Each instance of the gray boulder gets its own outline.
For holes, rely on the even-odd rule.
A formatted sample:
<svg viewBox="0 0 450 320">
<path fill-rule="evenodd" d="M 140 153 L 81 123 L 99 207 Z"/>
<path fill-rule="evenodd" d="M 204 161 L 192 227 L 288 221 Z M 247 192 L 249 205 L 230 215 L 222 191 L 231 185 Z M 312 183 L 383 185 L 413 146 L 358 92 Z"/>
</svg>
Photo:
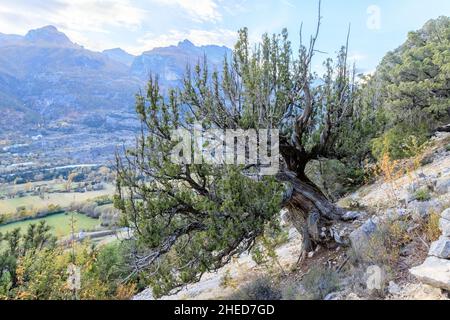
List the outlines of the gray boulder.
<svg viewBox="0 0 450 320">
<path fill-rule="evenodd" d="M 147 289 L 138 294 L 133 297 L 132 300 L 141 300 L 139 301 L 148 300 L 155 300 L 153 293 L 151 289 Z"/>
<path fill-rule="evenodd" d="M 429 255 L 432 256 L 445 259 L 450 259 L 450 238 L 442 237 L 437 241 L 432 243 L 430 248 Z"/>
<path fill-rule="evenodd" d="M 389 284 L 388 288 L 388 292 L 392 295 L 395 295 L 400 294 L 401 290 L 400 286 L 393 281 L 390 281 Z"/>
<path fill-rule="evenodd" d="M 348 211 L 342 216 L 342 220 L 345 221 L 350 221 L 358 219 L 364 215 L 364 213 L 355 211 Z"/>
<path fill-rule="evenodd" d="M 441 213 L 441 218 L 445 219 L 450 221 L 450 208 L 449 208 L 445 210 Z"/>
<path fill-rule="evenodd" d="M 365 222 L 362 226 L 352 232 L 349 237 L 351 245 L 356 255 L 363 260 L 367 258 L 367 254 L 370 248 L 370 240 L 375 232 L 377 231 L 377 221 L 371 218 Z"/>
<path fill-rule="evenodd" d="M 428 257 L 422 265 L 413 268 L 409 270 L 412 275 L 422 282 L 431 286 L 447 290 L 450 290 L 450 260 L 446 260 L 435 257 Z"/>
<path fill-rule="evenodd" d="M 445 194 L 450 193 L 450 178 L 448 177 L 447 177 L 437 181 L 435 189 L 435 192 L 441 195 Z"/>
<path fill-rule="evenodd" d="M 336 292 L 332 292 L 334 293 L 331 293 L 325 296 L 324 300 L 327 301 L 339 300 L 339 297 L 340 293 Z"/>
<path fill-rule="evenodd" d="M 396 221 L 403 218 L 407 217 L 410 213 L 410 210 L 402 208 L 397 208 L 393 209 L 389 209 L 387 210 L 385 215 L 388 220 L 392 221 Z"/>
<path fill-rule="evenodd" d="M 446 237 L 450 237 L 450 220 L 445 219 L 441 218 L 439 222 L 439 227 L 442 232 L 443 236 Z"/>
<path fill-rule="evenodd" d="M 412 212 L 414 217 L 417 218 L 424 218 L 428 217 L 430 213 L 435 212 L 441 212 L 442 208 L 442 204 L 440 202 L 433 199 L 433 200 L 423 202 L 415 201 L 409 203 L 408 207 Z"/>
<path fill-rule="evenodd" d="M 427 185 L 428 187 L 430 177 L 429 177 L 422 175 L 417 179 L 417 180 L 411 183 L 407 186 L 407 191 L 410 193 L 414 193 L 418 190 L 422 188 L 428 188 Z"/>
</svg>

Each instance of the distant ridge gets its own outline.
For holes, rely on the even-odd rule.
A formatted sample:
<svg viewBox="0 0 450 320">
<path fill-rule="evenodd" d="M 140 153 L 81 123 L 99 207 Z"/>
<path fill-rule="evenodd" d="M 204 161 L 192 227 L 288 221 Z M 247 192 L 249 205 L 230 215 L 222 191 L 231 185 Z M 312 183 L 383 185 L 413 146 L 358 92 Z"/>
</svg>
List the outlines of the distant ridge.
<svg viewBox="0 0 450 320">
<path fill-rule="evenodd" d="M 45 26 L 45 27 L 33 30 L 31 30 L 25 35 L 24 40 L 39 46 L 49 45 L 60 46 L 74 46 L 70 39 L 63 33 L 59 31 L 56 27 L 52 26 Z"/>
<path fill-rule="evenodd" d="M 3 113 L 15 115 L 15 119 L 2 119 L 9 123 L 20 120 L 23 128 L 31 128 L 36 125 L 62 119 L 70 114 L 94 114 L 99 113 L 103 116 L 110 112 L 125 111 L 134 111 L 134 96 L 139 90 L 145 88 L 150 73 L 159 75 L 160 83 L 163 90 L 171 86 L 179 86 L 188 64 L 193 65 L 207 55 L 209 68 L 219 70 L 225 56 L 231 56 L 231 50 L 225 47 L 213 45 L 197 46 L 187 39 L 175 45 L 153 49 L 136 56 L 132 55 L 120 48 L 109 49 L 102 52 L 94 52 L 76 44 L 54 26 L 46 26 L 28 32 L 25 36 L 0 34 L 0 109 Z M 39 117 L 19 116 L 23 114 L 39 114 Z"/>
<path fill-rule="evenodd" d="M 102 53 L 106 55 L 111 59 L 118 62 L 122 63 L 128 66 L 131 66 L 135 58 L 135 56 L 131 54 L 120 48 L 114 48 L 112 49 L 104 50 Z"/>
</svg>

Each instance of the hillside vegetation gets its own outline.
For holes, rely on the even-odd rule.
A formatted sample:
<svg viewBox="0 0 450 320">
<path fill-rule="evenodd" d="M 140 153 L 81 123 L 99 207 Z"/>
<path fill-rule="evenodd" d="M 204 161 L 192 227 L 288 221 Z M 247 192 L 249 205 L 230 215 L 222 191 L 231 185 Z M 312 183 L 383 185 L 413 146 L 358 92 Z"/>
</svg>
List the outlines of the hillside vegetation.
<svg viewBox="0 0 450 320">
<path fill-rule="evenodd" d="M 120 225 L 128 229 L 130 236 L 125 240 L 108 246 L 95 246 L 88 242 L 79 245 L 59 246 L 45 223 L 29 225 L 25 232 L 17 229 L 0 235 L 0 299 L 129 299 L 139 292 L 138 299 L 172 298 L 295 299 L 412 299 L 426 296 L 443 299 L 450 288 L 448 246 L 450 242 L 449 187 L 450 138 L 447 132 L 450 121 L 450 17 L 442 17 L 430 21 L 420 30 L 411 32 L 403 45 L 386 55 L 373 75 L 358 76 L 347 61 L 348 47 L 341 47 L 335 59 L 324 60 L 325 74 L 320 76 L 310 70 L 315 54 L 316 35 L 294 55 L 287 30 L 272 36 L 265 34 L 257 46 L 250 45 L 248 29 L 241 29 L 232 57 L 225 57 L 220 73 L 201 61 L 186 73 L 181 84 L 166 92 L 156 76 L 150 78 L 146 92 L 136 96 L 136 111 L 142 128 L 135 147 L 117 154 L 117 190 L 113 203 L 121 213 Z M 259 163 L 252 166 L 173 163 L 168 155 L 174 144 L 171 129 L 196 127 L 196 121 L 202 121 L 203 129 L 245 129 L 276 128 L 280 130 L 281 170 L 274 176 L 258 176 Z M 81 288 L 74 291 L 66 287 L 70 264 L 79 265 L 83 280 Z M 147 52 L 131 65 L 152 61 Z M 194 47 L 185 41 L 177 47 Z M 166 68 L 165 76 L 171 78 L 172 72 Z M 158 49 L 163 56 L 168 49 Z"/>
</svg>

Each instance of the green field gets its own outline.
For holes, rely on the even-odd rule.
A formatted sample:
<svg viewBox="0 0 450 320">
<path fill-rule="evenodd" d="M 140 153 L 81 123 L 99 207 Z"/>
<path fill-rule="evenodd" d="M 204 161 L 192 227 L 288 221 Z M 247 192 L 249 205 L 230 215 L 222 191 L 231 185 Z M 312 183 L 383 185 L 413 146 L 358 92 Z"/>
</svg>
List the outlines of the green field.
<svg viewBox="0 0 450 320">
<path fill-rule="evenodd" d="M 18 222 L 6 225 L 0 226 L 0 233 L 5 233 L 13 230 L 20 227 L 23 233 L 30 224 L 36 224 L 44 220 L 52 228 L 51 233 L 58 237 L 64 237 L 70 235 L 71 231 L 71 218 L 72 214 L 68 214 L 62 213 L 43 218 L 35 219 L 26 221 Z M 95 229 L 99 225 L 100 221 L 96 219 L 93 219 L 81 214 L 76 213 L 74 214 L 75 222 L 75 232 L 91 230 Z"/>
<path fill-rule="evenodd" d="M 66 209 L 73 202 L 82 202 L 102 196 L 114 194 L 114 187 L 110 185 L 106 185 L 104 190 L 98 191 L 92 191 L 84 193 L 50 193 L 46 194 L 44 200 L 37 196 L 25 196 L 27 197 L 0 200 L 0 214 L 12 213 L 16 212 L 17 208 L 23 206 L 30 210 L 34 209 L 39 210 L 47 208 L 50 204 L 59 206 Z"/>
</svg>

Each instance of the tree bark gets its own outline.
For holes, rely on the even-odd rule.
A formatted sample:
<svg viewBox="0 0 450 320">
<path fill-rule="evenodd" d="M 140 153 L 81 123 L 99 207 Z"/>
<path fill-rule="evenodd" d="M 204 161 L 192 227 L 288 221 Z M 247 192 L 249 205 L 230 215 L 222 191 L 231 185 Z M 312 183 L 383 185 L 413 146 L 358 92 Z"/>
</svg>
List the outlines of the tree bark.
<svg viewBox="0 0 450 320">
<path fill-rule="evenodd" d="M 300 233 L 303 238 L 303 251 L 308 252 L 312 251 L 320 244 L 327 245 L 334 240 L 330 235 L 322 232 L 323 227 L 328 228 L 341 218 L 343 211 L 332 203 L 322 192 L 319 188 L 312 183 L 305 174 L 297 174 L 287 171 L 277 175 L 278 180 L 287 184 L 289 190 L 284 200 L 284 206 L 288 211 L 288 219 Z"/>
</svg>

